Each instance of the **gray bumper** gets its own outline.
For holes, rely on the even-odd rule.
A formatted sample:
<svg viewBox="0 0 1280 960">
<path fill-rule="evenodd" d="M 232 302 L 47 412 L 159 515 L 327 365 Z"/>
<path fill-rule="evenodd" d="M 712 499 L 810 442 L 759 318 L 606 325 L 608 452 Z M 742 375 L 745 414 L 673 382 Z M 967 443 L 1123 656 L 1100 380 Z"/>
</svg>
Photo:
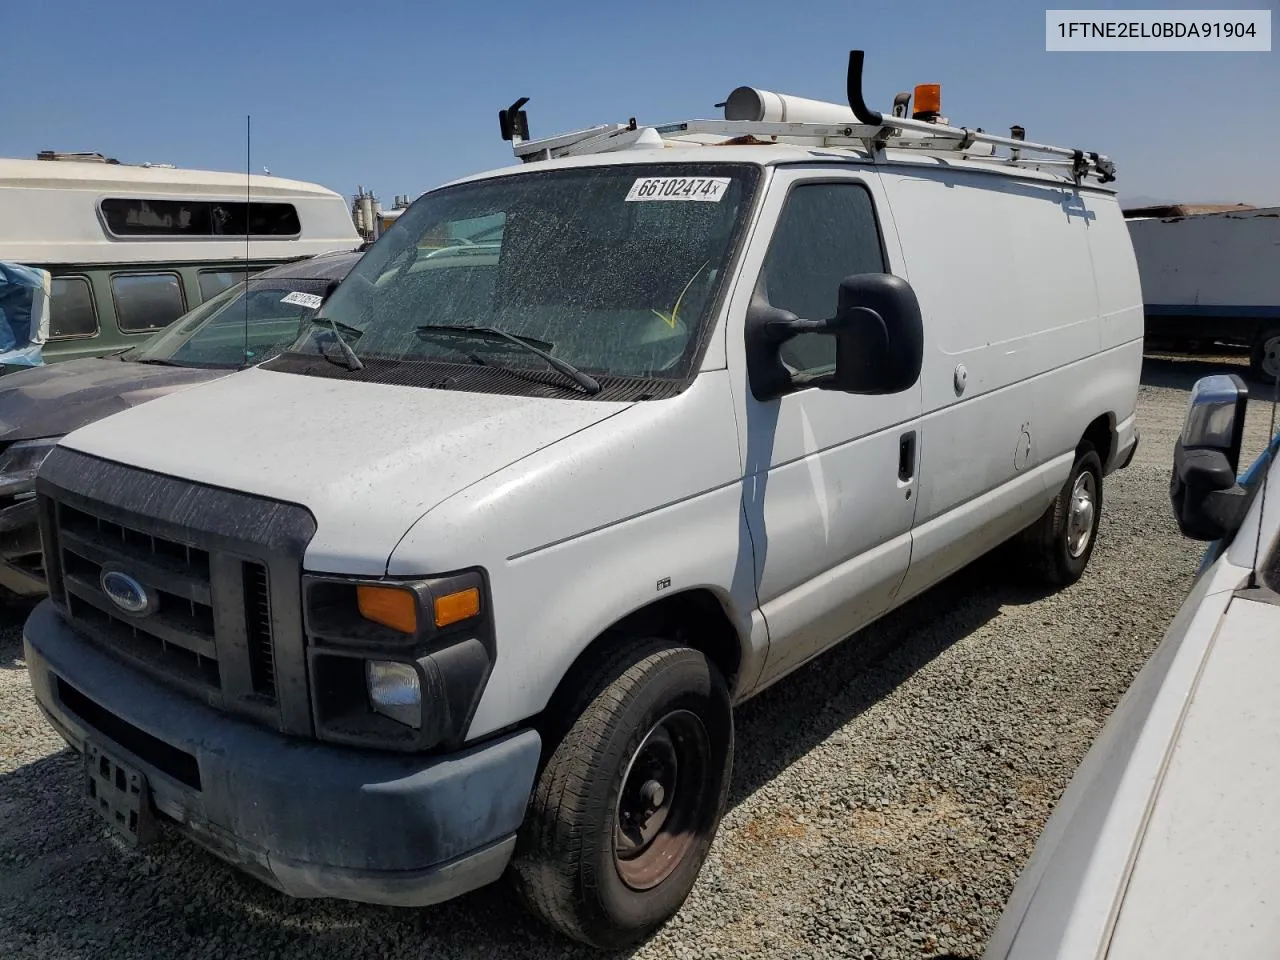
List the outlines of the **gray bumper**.
<svg viewBox="0 0 1280 960">
<path fill-rule="evenodd" d="M 48 600 L 35 608 L 24 628 L 25 653 L 36 699 L 55 729 L 78 751 L 89 738 L 147 774 L 155 809 L 195 841 L 286 894 L 298 897 L 331 897 L 398 906 L 420 906 L 445 900 L 499 879 L 509 861 L 536 772 L 542 742 L 535 731 L 525 730 L 467 751 L 434 758 L 335 747 L 285 737 L 221 713 L 151 680 L 86 643 L 62 621 Z"/>
</svg>

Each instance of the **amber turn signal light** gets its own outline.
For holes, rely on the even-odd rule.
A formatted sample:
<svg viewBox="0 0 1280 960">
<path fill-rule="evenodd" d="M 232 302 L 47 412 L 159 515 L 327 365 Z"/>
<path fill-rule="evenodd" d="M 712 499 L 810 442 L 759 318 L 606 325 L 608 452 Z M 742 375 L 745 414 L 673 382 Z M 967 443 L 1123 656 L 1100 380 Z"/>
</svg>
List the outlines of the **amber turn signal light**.
<svg viewBox="0 0 1280 960">
<path fill-rule="evenodd" d="M 364 618 L 402 632 L 412 634 L 417 632 L 417 617 L 415 595 L 411 592 L 400 588 L 369 585 L 359 585 L 357 589 L 358 610 Z"/>
<path fill-rule="evenodd" d="M 473 587 L 435 598 L 434 603 L 434 617 L 436 628 L 442 628 L 476 616 L 480 611 L 480 591 Z"/>
</svg>

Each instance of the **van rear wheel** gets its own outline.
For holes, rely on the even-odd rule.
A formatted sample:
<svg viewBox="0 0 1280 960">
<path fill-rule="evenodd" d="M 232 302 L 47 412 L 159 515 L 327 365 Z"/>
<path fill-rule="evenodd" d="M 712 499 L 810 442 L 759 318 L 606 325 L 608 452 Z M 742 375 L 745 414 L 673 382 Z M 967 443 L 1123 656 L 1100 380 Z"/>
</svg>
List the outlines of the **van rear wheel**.
<svg viewBox="0 0 1280 960">
<path fill-rule="evenodd" d="M 1058 494 L 1040 519 L 1023 534 L 1021 546 L 1037 579 L 1056 587 L 1070 586 L 1080 579 L 1091 557 L 1097 538 L 1102 506 L 1102 465 L 1097 453 L 1091 444 L 1084 442 L 1077 451 L 1071 472 Z"/>
<path fill-rule="evenodd" d="M 660 639 L 638 639 L 619 647 L 579 688 L 582 693 L 564 708 L 568 730 L 551 754 L 535 788 L 511 866 L 514 883 L 528 909 L 571 938 L 603 949 L 618 949 L 644 940 L 676 913 L 692 889 L 718 827 L 730 781 L 733 740 L 732 714 L 727 687 L 718 670 L 699 651 Z"/>
</svg>

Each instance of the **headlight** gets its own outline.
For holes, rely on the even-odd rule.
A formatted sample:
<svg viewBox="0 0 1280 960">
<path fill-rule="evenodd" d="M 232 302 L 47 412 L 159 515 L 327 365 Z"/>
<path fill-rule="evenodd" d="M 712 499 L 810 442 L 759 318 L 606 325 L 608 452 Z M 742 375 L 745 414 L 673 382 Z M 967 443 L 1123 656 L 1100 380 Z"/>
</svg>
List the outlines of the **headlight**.
<svg viewBox="0 0 1280 960">
<path fill-rule="evenodd" d="M 413 665 L 394 661 L 370 660 L 366 662 L 366 676 L 370 705 L 374 711 L 418 730 L 422 724 L 422 699 L 419 678 Z"/>
<path fill-rule="evenodd" d="M 14 442 L 0 454 L 0 496 L 10 496 L 33 490 L 35 477 L 41 464 L 58 443 L 61 437 Z"/>
<path fill-rule="evenodd" d="M 433 577 L 402 579 L 307 574 L 303 576 L 304 622 L 314 726 L 317 737 L 328 742 L 406 751 L 455 748 L 462 743 L 496 659 L 493 619 L 487 581 L 482 569 L 469 568 Z"/>
</svg>

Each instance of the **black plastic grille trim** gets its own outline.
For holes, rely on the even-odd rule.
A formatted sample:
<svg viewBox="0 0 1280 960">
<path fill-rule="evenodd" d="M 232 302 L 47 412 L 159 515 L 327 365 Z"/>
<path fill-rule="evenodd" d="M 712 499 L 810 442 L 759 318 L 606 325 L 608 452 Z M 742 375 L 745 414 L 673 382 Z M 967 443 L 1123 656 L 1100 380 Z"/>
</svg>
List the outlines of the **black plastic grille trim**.
<svg viewBox="0 0 1280 960">
<path fill-rule="evenodd" d="M 246 635 L 251 677 L 255 694 L 274 700 L 276 695 L 275 669 L 269 589 L 267 569 L 261 564 L 245 562 L 243 566 L 244 596 L 246 619 Z"/>
<path fill-rule="evenodd" d="M 313 733 L 301 599 L 302 558 L 315 530 L 314 517 L 300 505 L 194 483 L 58 447 L 47 458 L 37 479 L 37 508 L 52 601 L 71 627 L 99 648 L 214 708 L 250 718 L 287 734 L 310 737 Z M 120 610 L 104 594 L 99 581 L 107 563 L 138 579 L 160 602 L 151 614 L 137 618 Z"/>
<path fill-rule="evenodd" d="M 62 679 L 57 677 L 56 684 L 58 698 L 64 706 L 81 720 L 142 760 L 181 783 L 196 790 L 202 789 L 198 762 L 195 756 L 157 738 L 126 721 L 97 703 Z"/>
<path fill-rule="evenodd" d="M 62 503 L 57 508 L 63 587 L 67 596 L 67 611 L 73 620 L 85 621 L 103 639 L 134 658 L 215 691 L 220 689 L 207 553 L 184 544 L 160 538 L 97 517 Z M 124 615 L 106 596 L 99 583 L 105 564 L 121 563 L 159 596 L 157 611 L 143 619 Z"/>
</svg>

